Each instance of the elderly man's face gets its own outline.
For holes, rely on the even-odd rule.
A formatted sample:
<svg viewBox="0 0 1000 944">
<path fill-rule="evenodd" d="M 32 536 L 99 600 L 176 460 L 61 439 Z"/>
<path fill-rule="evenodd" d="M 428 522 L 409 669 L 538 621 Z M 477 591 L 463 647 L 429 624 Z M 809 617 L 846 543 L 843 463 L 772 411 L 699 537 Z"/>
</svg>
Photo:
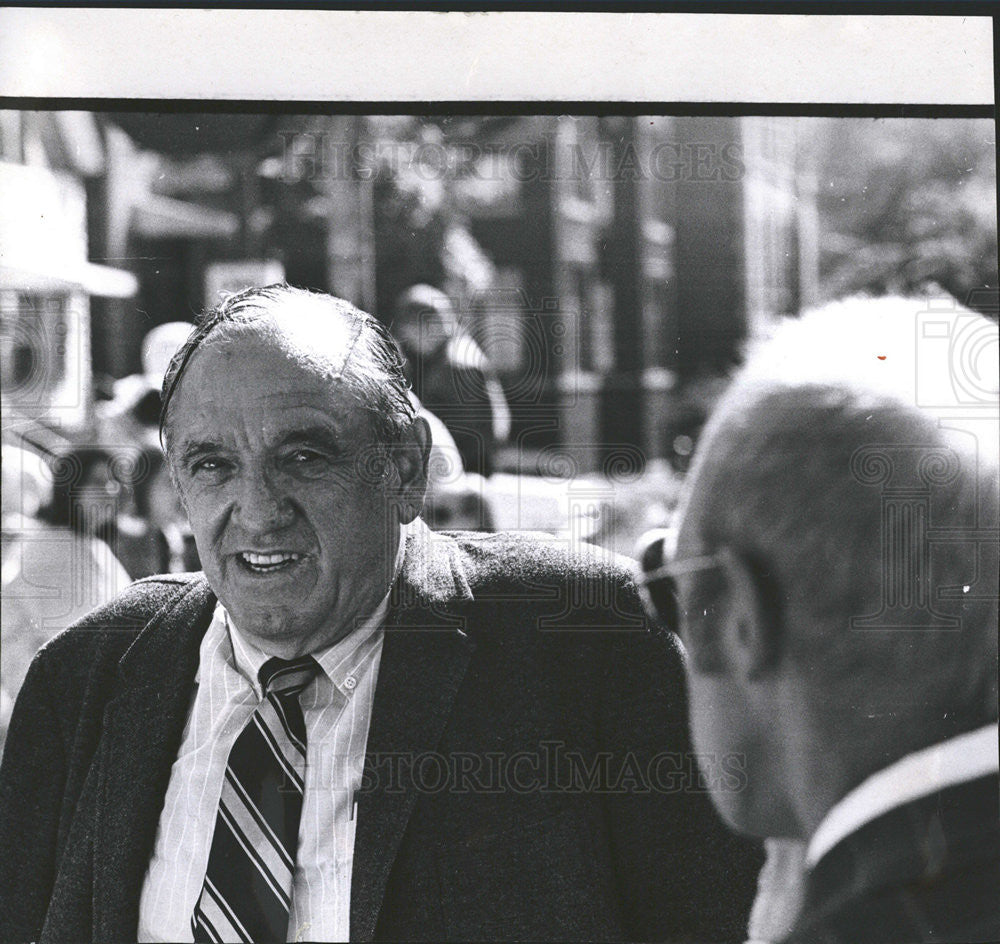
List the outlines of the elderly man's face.
<svg viewBox="0 0 1000 944">
<path fill-rule="evenodd" d="M 376 606 L 391 584 L 400 531 L 399 515 L 383 484 L 362 471 L 375 443 L 368 414 L 342 386 L 264 336 L 246 334 L 212 342 L 194 354 L 170 406 L 169 456 L 207 578 L 238 628 L 268 652 L 287 658 L 323 647 L 344 636 Z M 400 482 L 390 474 L 385 483 Z"/>
</svg>

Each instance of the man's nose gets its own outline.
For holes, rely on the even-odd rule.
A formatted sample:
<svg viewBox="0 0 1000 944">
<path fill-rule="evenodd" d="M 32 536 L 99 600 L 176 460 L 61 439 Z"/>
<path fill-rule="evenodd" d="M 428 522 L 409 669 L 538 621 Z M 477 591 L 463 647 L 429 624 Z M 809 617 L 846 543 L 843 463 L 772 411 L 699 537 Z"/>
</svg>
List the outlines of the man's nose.
<svg viewBox="0 0 1000 944">
<path fill-rule="evenodd" d="M 238 525 L 250 534 L 262 534 L 280 529 L 289 525 L 294 517 L 294 510 L 289 495 L 265 472 L 244 475 L 234 509 L 234 517 Z"/>
</svg>

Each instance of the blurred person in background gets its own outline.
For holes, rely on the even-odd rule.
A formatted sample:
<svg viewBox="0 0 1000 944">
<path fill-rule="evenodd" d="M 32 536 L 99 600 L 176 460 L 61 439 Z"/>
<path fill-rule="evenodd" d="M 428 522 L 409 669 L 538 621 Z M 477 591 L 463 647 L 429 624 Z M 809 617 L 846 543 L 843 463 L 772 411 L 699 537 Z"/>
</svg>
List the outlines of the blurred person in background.
<svg viewBox="0 0 1000 944">
<path fill-rule="evenodd" d="M 144 337 L 141 349 L 142 372 L 124 377 L 115 382 L 113 399 L 97 405 L 97 431 L 99 440 L 110 448 L 121 446 L 141 449 L 141 457 L 135 465 L 130 504 L 123 504 L 116 522 L 118 556 L 132 578 L 139 579 L 153 574 L 199 570 L 199 562 L 190 529 L 170 479 L 159 440 L 160 393 L 164 375 L 173 355 L 190 334 L 192 323 L 179 321 L 165 323 L 152 328 Z"/>
<path fill-rule="evenodd" d="M 155 574 L 198 571 L 200 565 L 191 529 L 174 486 L 161 447 L 144 448 L 135 474 L 132 478 L 133 505 L 132 512 L 119 515 L 117 549 L 119 558 L 132 578 L 137 579 Z"/>
<path fill-rule="evenodd" d="M 774 888 L 761 888 L 762 910 L 772 909 L 769 939 L 836 944 L 1000 941 L 1000 808 L 997 731 L 998 396 L 997 324 L 955 306 L 928 319 L 925 301 L 851 299 L 787 323 L 757 352 L 724 396 L 705 431 L 686 490 L 674 547 L 668 534 L 653 534 L 640 552 L 647 605 L 662 624 L 678 628 L 685 645 L 695 744 L 701 754 L 734 754 L 745 759 L 745 788 L 712 787 L 719 813 L 740 833 L 774 838 L 791 871 L 786 901 Z M 804 888 L 794 874 L 799 859 L 787 840 L 804 844 Z"/>
<path fill-rule="evenodd" d="M 460 324 L 450 299 L 441 290 L 425 284 L 417 284 L 404 291 L 396 301 L 391 330 L 407 358 L 407 376 L 421 405 L 441 419 L 455 441 L 466 471 L 488 477 L 493 472 L 495 448 L 508 438 L 510 430 L 510 413 L 502 388 L 481 348 Z"/>
<path fill-rule="evenodd" d="M 118 535 L 117 522 L 122 509 L 129 506 L 132 498 L 128 486 L 131 465 L 136 453 L 123 454 L 112 448 L 90 445 L 73 445 L 56 454 L 51 460 L 52 488 L 50 501 L 39 510 L 39 519 L 53 529 L 66 530 L 92 547 L 95 553 L 109 559 L 104 549 L 114 558 Z"/>
<path fill-rule="evenodd" d="M 100 605 L 109 602 L 130 583 L 130 577 L 115 556 L 116 517 L 122 501 L 122 485 L 115 473 L 111 453 L 96 447 L 69 447 L 55 456 L 46 472 L 49 492 L 43 502 L 22 484 L 28 463 L 12 447 L 4 446 L 3 477 L 2 660 L 0 666 L 3 693 L 0 727 L 5 732 L 15 696 L 36 651 L 52 637 Z"/>
<path fill-rule="evenodd" d="M 142 372 L 121 378 L 114 383 L 112 399 L 97 404 L 97 439 L 104 444 L 159 448 L 160 392 L 164 375 L 171 358 L 190 333 L 192 326 L 190 322 L 169 322 L 152 328 L 144 337 L 141 349 Z"/>
<path fill-rule="evenodd" d="M 495 529 L 486 480 L 478 474 L 466 472 L 457 446 L 446 426 L 435 414 L 423 407 L 411 390 L 411 399 L 416 413 L 428 423 L 432 441 L 427 470 L 427 494 L 422 518 L 432 530 L 457 530 L 488 531 Z"/>
</svg>

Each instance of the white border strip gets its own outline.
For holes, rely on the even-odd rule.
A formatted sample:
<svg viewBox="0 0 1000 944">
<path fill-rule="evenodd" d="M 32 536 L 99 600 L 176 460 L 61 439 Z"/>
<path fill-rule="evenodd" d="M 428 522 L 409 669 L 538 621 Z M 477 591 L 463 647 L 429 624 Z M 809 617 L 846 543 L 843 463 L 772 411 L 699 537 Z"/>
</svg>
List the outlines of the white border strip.
<svg viewBox="0 0 1000 944">
<path fill-rule="evenodd" d="M 8 8 L 0 10 L 0 95 L 23 97 L 140 98 L 435 102 L 541 101 L 714 102 L 994 104 L 991 17 L 532 12 L 458 13 L 366 11 Z"/>
</svg>

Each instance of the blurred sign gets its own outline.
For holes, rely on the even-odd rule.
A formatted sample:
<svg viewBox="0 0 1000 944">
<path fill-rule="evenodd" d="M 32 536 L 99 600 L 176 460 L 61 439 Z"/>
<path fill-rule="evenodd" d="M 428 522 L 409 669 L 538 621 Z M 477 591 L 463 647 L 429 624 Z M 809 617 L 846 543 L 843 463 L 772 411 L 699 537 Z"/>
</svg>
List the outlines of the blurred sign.
<svg viewBox="0 0 1000 944">
<path fill-rule="evenodd" d="M 220 302 L 224 294 L 238 293 L 248 288 L 267 285 L 285 280 L 285 272 L 283 264 L 276 260 L 241 260 L 211 263 L 205 269 L 205 302 L 208 307 L 213 307 Z"/>
</svg>

